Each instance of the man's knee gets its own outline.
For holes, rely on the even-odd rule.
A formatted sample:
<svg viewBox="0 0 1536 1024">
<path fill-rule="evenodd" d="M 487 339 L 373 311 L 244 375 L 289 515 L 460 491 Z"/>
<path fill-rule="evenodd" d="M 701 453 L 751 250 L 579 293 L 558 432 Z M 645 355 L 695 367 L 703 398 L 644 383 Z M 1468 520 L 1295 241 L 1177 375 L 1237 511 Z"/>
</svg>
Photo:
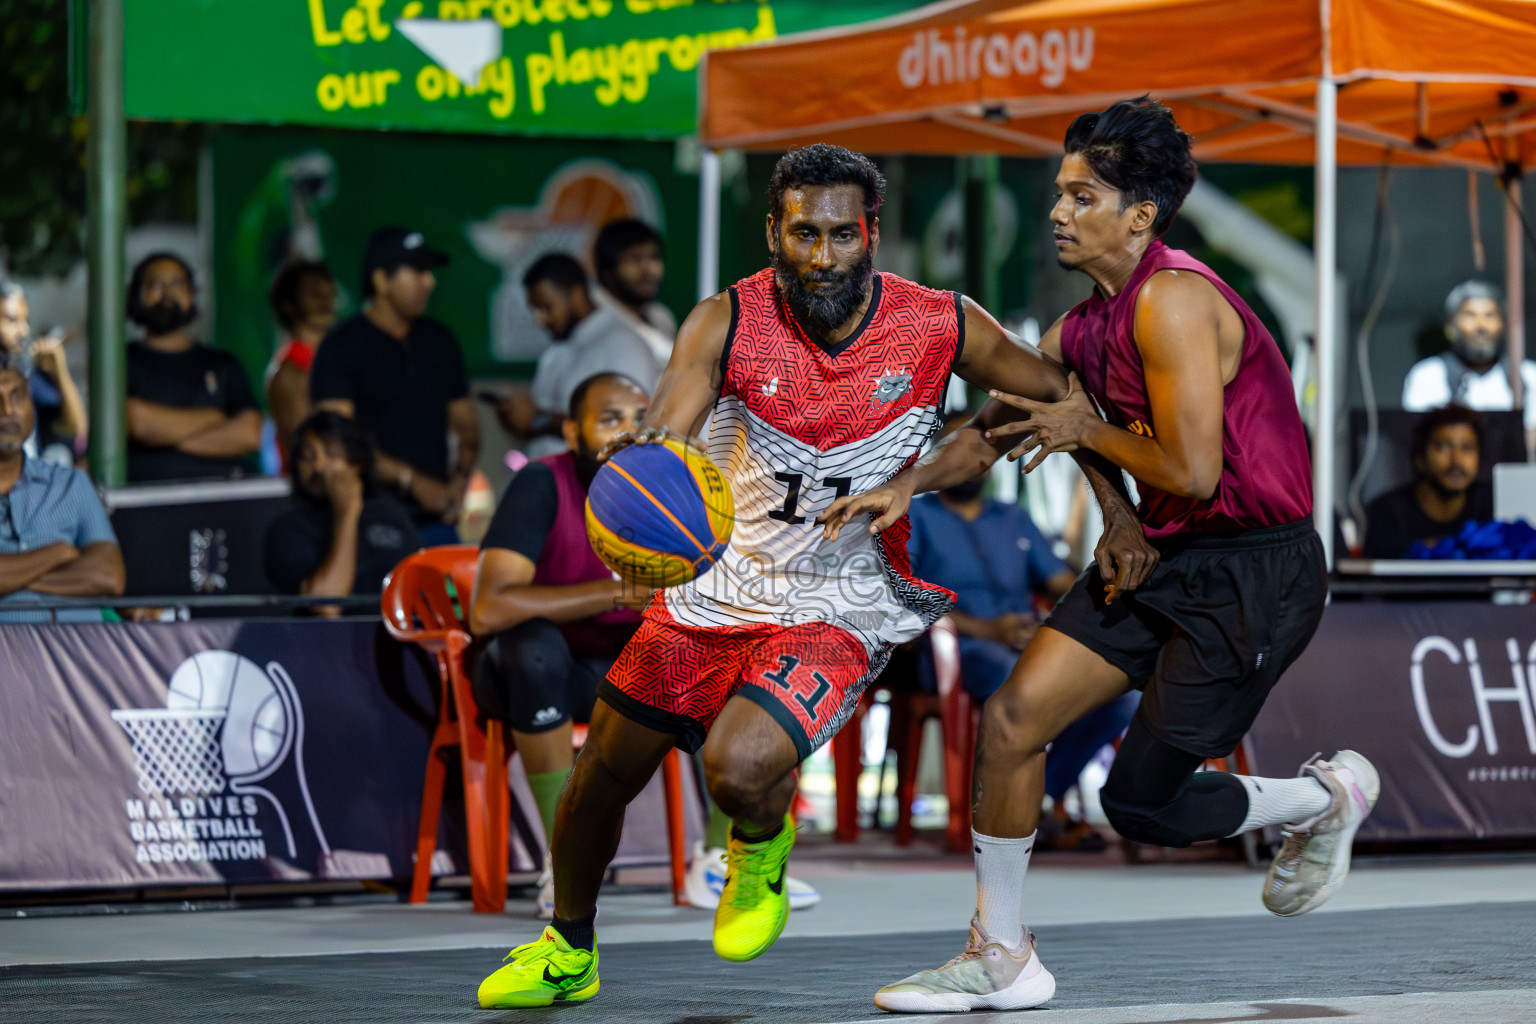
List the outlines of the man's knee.
<svg viewBox="0 0 1536 1024">
<path fill-rule="evenodd" d="M 1125 773 L 1118 774 L 1112 771 L 1099 795 L 1101 806 L 1111 825 L 1119 835 L 1132 841 L 1149 845 L 1178 848 L 1188 847 L 1194 838 L 1173 822 L 1169 810 L 1179 797 L 1167 801 L 1153 798 L 1144 792 L 1138 792 L 1136 786 L 1124 778 Z"/>
<path fill-rule="evenodd" d="M 717 805 L 728 814 L 734 816 L 746 809 L 761 804 L 779 780 L 770 766 L 722 747 L 706 746 L 703 753 L 703 762 L 706 786 Z"/>
<path fill-rule="evenodd" d="M 472 682 L 475 699 L 487 716 L 504 721 L 515 731 L 532 733 L 546 731 L 570 719 L 568 688 L 574 662 L 567 642 L 557 626 L 545 619 L 532 619 L 488 638 L 475 669 Z"/>
<path fill-rule="evenodd" d="M 981 709 L 982 730 L 989 753 L 1023 757 L 1042 752 L 1053 738 L 1046 724 L 1053 719 L 1051 713 L 1027 683 L 1004 686 L 986 700 Z"/>
</svg>

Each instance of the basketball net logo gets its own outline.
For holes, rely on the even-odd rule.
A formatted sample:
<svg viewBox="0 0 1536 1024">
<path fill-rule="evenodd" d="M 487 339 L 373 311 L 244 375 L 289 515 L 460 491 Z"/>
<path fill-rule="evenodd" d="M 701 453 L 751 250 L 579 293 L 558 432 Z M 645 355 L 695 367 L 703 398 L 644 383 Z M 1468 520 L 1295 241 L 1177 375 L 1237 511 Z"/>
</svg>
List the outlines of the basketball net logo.
<svg viewBox="0 0 1536 1024">
<path fill-rule="evenodd" d="M 280 823 L 289 859 L 298 857 L 288 810 L 273 792 L 260 785 L 291 761 L 299 790 L 323 858 L 331 854 L 311 798 L 302 757 L 304 714 L 291 678 L 279 662 L 269 662 L 265 669 L 233 651 L 202 651 L 185 660 L 171 676 L 165 708 L 114 709 L 110 716 L 128 733 L 134 751 L 139 789 L 149 800 L 127 800 L 129 827 L 140 863 L 266 859 L 266 841 L 256 819 L 261 800 L 270 805 Z"/>
</svg>

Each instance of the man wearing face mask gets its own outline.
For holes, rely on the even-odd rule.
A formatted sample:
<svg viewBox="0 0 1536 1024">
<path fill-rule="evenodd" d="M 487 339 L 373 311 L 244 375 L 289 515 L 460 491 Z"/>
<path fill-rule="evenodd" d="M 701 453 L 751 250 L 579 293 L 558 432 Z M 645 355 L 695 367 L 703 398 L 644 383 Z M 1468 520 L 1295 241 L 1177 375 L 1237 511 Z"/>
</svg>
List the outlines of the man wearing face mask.
<svg viewBox="0 0 1536 1024">
<path fill-rule="evenodd" d="M 249 457 L 260 445 L 261 420 L 245 369 L 232 354 L 198 343 L 188 330 L 198 315 L 192 269 L 183 259 L 166 251 L 148 256 L 135 267 L 128 288 L 127 314 L 145 332 L 142 339 L 129 345 L 126 359 L 127 393 L 125 412 L 128 434 L 128 481 L 138 482 L 237 477 L 247 472 Z"/>
<path fill-rule="evenodd" d="M 1453 404 L 1480 411 L 1507 411 L 1515 408 L 1505 352 L 1506 323 L 1500 290 L 1484 281 L 1468 280 L 1452 289 L 1445 302 L 1445 333 L 1450 343 L 1450 350 L 1420 361 L 1412 367 L 1404 381 L 1402 408 L 1419 413 Z M 1524 388 L 1524 420 L 1528 449 L 1536 444 L 1536 362 L 1528 359 L 1520 365 Z"/>
</svg>

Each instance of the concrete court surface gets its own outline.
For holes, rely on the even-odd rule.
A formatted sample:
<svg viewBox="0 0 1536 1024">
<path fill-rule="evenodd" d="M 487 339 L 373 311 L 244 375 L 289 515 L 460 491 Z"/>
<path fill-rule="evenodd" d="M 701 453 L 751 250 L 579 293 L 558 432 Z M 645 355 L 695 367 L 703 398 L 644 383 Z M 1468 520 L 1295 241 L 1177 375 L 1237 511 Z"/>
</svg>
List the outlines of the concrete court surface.
<svg viewBox="0 0 1536 1024">
<path fill-rule="evenodd" d="M 459 900 L 414 906 L 352 900 L 328 906 L 67 915 L 38 912 L 0 918 L 0 1020 L 11 1022 L 165 1021 L 518 1022 L 558 1014 L 566 1024 L 730 1024 L 889 1021 L 869 1001 L 874 987 L 958 953 L 975 892 L 967 860 L 815 859 L 792 860 L 793 870 L 822 889 L 822 906 L 794 914 L 778 946 L 752 965 L 726 965 L 708 947 L 711 914 L 673 906 L 655 887 L 622 887 L 604 898 L 599 927 L 604 990 L 590 1003 L 547 1011 L 489 1012 L 474 1006 L 474 987 L 511 945 L 537 936 L 528 899 L 515 899 L 504 916 L 475 915 Z M 1059 978 L 1056 999 L 1027 1016 L 971 1015 L 933 1018 L 1058 1021 L 1069 1024 L 1350 1019 L 1355 1022 L 1536 1022 L 1536 858 L 1480 857 L 1361 862 L 1340 894 L 1324 909 L 1291 922 L 1274 919 L 1258 905 L 1259 873 L 1220 861 L 1123 866 L 1103 857 L 1076 864 L 1071 858 L 1044 859 L 1030 873 L 1025 905 L 1045 963 Z"/>
</svg>

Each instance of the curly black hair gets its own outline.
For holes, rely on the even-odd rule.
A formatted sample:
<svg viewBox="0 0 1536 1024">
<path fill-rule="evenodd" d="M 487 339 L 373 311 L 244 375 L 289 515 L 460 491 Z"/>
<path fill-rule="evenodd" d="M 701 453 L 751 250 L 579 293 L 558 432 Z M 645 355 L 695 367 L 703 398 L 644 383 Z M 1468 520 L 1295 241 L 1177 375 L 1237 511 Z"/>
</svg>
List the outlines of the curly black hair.
<svg viewBox="0 0 1536 1024">
<path fill-rule="evenodd" d="M 883 202 L 886 180 L 876 165 L 866 156 L 836 145 L 817 143 L 790 150 L 776 164 L 769 183 L 767 195 L 775 223 L 781 218 L 783 197 L 785 191 L 811 186 L 857 185 L 863 189 L 865 219 L 872 222 L 878 215 Z"/>
<path fill-rule="evenodd" d="M 1194 184 L 1199 170 L 1191 154 L 1191 137 L 1179 127 L 1169 108 L 1145 95 L 1135 99 L 1122 101 L 1103 111 L 1082 114 L 1075 119 L 1066 132 L 1064 143 L 1065 154 L 1081 154 L 1099 180 L 1122 193 L 1121 210 L 1134 203 L 1151 202 L 1158 207 L 1152 232 L 1159 237 L 1169 226 Z"/>
</svg>

